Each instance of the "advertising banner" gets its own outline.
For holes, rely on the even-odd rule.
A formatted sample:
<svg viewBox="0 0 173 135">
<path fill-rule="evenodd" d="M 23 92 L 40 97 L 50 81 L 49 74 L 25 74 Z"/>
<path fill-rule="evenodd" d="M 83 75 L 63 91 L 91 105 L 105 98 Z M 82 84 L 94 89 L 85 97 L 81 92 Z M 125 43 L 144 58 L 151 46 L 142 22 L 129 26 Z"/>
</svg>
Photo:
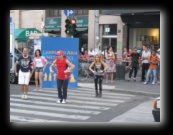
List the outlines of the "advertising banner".
<svg viewBox="0 0 173 135">
<path fill-rule="evenodd" d="M 43 82 L 42 87 L 45 88 L 57 88 L 57 70 L 54 68 L 52 68 L 54 72 L 53 75 L 51 72 L 50 74 L 49 68 L 53 61 L 57 59 L 56 52 L 57 54 L 57 51 L 61 50 L 64 52 L 64 56 L 73 64 L 75 65 L 75 69 L 71 73 L 70 75 L 68 88 L 72 89 L 76 89 L 77 88 L 78 80 L 78 57 L 79 51 L 78 53 L 79 47 L 79 39 L 77 38 L 66 38 L 48 37 L 42 37 L 41 42 L 42 46 L 41 48 L 42 52 L 42 56 L 43 56 L 48 60 L 49 64 L 47 65 L 43 74 L 42 81 Z"/>
</svg>

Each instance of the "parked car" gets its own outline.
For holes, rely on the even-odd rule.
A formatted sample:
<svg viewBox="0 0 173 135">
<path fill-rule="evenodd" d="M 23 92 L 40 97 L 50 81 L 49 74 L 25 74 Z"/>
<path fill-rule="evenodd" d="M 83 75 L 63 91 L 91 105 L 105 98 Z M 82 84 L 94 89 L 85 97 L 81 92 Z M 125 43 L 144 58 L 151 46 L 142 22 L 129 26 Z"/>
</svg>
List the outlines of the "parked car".
<svg viewBox="0 0 173 135">
<path fill-rule="evenodd" d="M 160 122 L 160 97 L 159 97 L 155 99 L 153 104 L 153 108 L 152 112 L 153 116 L 155 122 Z"/>
</svg>

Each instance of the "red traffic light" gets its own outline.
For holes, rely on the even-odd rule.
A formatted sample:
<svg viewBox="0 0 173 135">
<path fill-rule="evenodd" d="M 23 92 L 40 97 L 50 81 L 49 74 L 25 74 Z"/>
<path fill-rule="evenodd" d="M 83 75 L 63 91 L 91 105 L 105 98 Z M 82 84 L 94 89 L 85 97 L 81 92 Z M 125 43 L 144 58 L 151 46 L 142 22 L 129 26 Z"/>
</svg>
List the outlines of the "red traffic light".
<svg viewBox="0 0 173 135">
<path fill-rule="evenodd" d="M 71 24 L 76 24 L 76 19 L 72 19 L 71 22 Z"/>
</svg>

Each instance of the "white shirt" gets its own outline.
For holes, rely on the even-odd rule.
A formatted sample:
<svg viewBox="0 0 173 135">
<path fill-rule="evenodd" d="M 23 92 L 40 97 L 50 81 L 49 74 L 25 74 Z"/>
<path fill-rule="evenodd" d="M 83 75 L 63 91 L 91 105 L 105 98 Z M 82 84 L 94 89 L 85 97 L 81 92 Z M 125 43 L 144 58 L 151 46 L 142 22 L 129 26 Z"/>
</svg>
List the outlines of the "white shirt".
<svg viewBox="0 0 173 135">
<path fill-rule="evenodd" d="M 95 54 L 102 54 L 101 50 L 98 50 L 98 48 L 95 52 Z"/>
<path fill-rule="evenodd" d="M 93 55 L 94 57 L 95 53 L 93 49 L 92 51 L 92 53 L 89 49 L 88 55 L 91 56 Z"/>
<path fill-rule="evenodd" d="M 142 57 L 143 57 L 147 58 L 145 57 L 149 58 L 147 57 L 151 56 L 151 52 L 148 51 L 148 52 L 143 51 L 142 53 Z M 149 63 L 148 60 L 149 59 L 146 59 L 141 62 L 143 63 Z"/>
<path fill-rule="evenodd" d="M 36 61 L 36 67 L 43 67 L 43 65 L 41 59 L 42 58 L 34 60 Z"/>
</svg>

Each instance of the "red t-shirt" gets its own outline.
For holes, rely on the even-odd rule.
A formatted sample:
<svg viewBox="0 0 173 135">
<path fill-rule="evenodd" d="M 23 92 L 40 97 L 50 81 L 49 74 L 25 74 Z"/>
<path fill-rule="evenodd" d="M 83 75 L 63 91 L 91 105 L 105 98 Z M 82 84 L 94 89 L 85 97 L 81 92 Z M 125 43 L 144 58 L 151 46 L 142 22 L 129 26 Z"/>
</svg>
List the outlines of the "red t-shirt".
<svg viewBox="0 0 173 135">
<path fill-rule="evenodd" d="M 66 58 L 61 59 L 63 60 L 57 59 L 56 62 L 58 73 L 57 78 L 61 80 L 67 80 L 69 77 L 69 73 L 67 72 L 68 73 L 64 73 L 64 72 L 67 68 Z"/>
</svg>

